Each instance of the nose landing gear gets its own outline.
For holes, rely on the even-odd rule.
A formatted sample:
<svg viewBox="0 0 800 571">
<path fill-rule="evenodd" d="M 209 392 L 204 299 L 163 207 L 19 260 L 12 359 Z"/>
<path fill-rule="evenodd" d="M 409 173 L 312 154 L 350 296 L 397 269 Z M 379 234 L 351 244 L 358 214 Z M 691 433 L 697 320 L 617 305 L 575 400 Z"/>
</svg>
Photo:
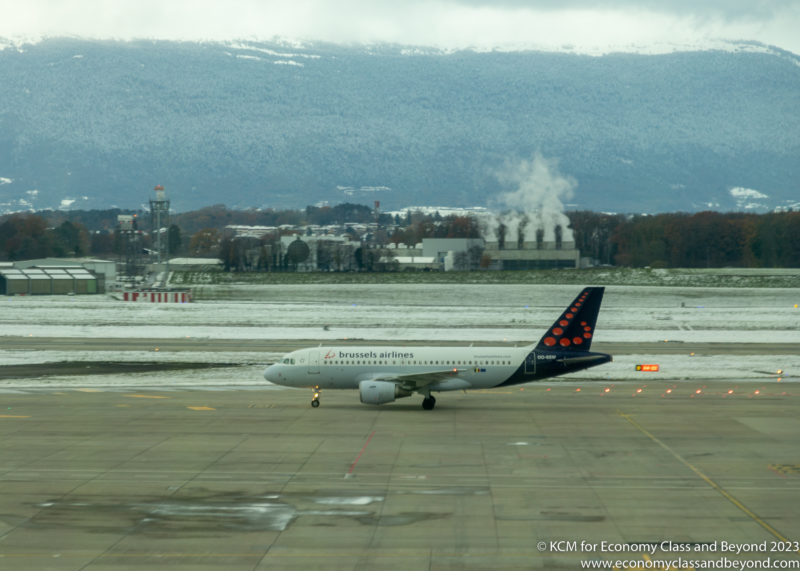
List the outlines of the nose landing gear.
<svg viewBox="0 0 800 571">
<path fill-rule="evenodd" d="M 311 407 L 316 408 L 320 406 L 319 396 L 320 394 L 320 390 L 318 386 L 315 386 L 313 390 L 313 398 L 312 396 Z"/>
</svg>

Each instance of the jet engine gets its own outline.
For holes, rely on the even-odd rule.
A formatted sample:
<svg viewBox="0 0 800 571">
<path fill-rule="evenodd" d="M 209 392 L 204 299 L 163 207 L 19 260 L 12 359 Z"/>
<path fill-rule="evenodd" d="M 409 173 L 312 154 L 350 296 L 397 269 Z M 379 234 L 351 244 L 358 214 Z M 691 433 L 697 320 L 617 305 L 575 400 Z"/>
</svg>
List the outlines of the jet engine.
<svg viewBox="0 0 800 571">
<path fill-rule="evenodd" d="M 393 402 L 396 398 L 400 398 L 410 396 L 411 392 L 403 389 L 393 382 L 381 381 L 361 381 L 359 384 L 360 399 L 362 403 L 369 404 L 381 404 Z"/>
</svg>

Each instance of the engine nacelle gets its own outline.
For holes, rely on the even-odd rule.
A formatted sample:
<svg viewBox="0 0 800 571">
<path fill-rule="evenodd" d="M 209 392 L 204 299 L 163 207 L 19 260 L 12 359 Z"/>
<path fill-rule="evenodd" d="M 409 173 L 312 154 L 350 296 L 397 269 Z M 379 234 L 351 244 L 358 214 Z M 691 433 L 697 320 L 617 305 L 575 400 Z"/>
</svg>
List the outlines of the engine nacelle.
<svg viewBox="0 0 800 571">
<path fill-rule="evenodd" d="M 361 381 L 359 384 L 360 399 L 362 403 L 369 404 L 381 404 L 393 402 L 396 398 L 400 398 L 410 396 L 411 392 L 403 389 L 393 382 L 383 381 Z"/>
</svg>

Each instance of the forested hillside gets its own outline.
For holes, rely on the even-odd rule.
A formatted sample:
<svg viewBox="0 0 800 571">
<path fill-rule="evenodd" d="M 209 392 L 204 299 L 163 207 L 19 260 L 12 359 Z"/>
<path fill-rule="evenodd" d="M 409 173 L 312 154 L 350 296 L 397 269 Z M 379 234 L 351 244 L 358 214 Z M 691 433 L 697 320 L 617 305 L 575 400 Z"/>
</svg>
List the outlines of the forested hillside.
<svg viewBox="0 0 800 571">
<path fill-rule="evenodd" d="M 164 184 L 178 212 L 223 202 L 231 207 L 300 207 L 320 201 L 381 200 L 386 208 L 435 203 L 456 206 L 490 205 L 505 188 L 500 175 L 511 161 L 530 158 L 535 152 L 559 161 L 560 171 L 578 182 L 567 208 L 620 212 L 640 212 L 754 209 L 764 211 L 798 201 L 800 170 L 800 64 L 796 55 L 756 46 L 739 46 L 739 51 L 686 52 L 663 55 L 614 54 L 598 57 L 551 53 L 420 52 L 395 46 L 365 48 L 324 45 L 210 44 L 159 42 L 107 42 L 55 39 L 0 53 L 0 212 L 49 208 L 138 208 L 155 184 Z"/>
</svg>

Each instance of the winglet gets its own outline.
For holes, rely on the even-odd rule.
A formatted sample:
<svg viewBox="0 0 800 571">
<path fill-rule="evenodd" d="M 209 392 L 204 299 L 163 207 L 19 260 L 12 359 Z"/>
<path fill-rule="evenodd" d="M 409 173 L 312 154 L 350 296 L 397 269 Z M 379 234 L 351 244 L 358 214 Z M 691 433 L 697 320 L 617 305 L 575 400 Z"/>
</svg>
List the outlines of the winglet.
<svg viewBox="0 0 800 571">
<path fill-rule="evenodd" d="M 542 351 L 553 350 L 584 352 L 590 350 L 597 318 L 604 292 L 605 287 L 586 287 L 551 326 L 536 346 L 536 350 Z"/>
</svg>

